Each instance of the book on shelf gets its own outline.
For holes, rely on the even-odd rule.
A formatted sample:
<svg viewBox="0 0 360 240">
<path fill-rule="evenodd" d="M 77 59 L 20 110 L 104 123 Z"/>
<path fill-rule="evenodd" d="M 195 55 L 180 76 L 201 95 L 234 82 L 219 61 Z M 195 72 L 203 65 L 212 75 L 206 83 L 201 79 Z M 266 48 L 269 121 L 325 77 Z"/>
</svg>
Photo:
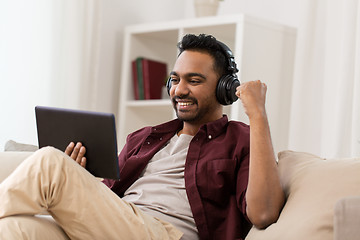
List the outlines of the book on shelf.
<svg viewBox="0 0 360 240">
<path fill-rule="evenodd" d="M 137 64 L 135 59 L 133 62 L 132 60 L 132 72 L 133 84 L 134 94 L 134 98 L 135 100 L 139 100 L 139 96 L 138 83 L 137 68 Z"/>
<path fill-rule="evenodd" d="M 162 95 L 162 89 L 165 85 L 167 78 L 167 64 L 163 62 L 142 57 L 137 57 L 132 63 L 133 82 L 134 92 L 134 97 L 136 100 L 161 99 Z"/>
</svg>

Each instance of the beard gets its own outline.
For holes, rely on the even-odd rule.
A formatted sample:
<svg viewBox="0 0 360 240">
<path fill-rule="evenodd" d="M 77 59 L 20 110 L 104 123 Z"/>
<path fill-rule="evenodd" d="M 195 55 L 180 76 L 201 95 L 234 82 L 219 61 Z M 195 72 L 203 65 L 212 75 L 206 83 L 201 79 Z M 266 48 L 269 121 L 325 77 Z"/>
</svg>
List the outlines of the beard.
<svg viewBox="0 0 360 240">
<path fill-rule="evenodd" d="M 197 98 L 187 97 L 177 97 L 175 96 L 172 100 L 173 107 L 175 111 L 177 118 L 182 121 L 192 123 L 203 123 L 207 116 L 212 114 L 211 113 L 215 110 L 210 106 L 212 106 L 211 101 L 203 101 L 207 103 L 201 107 L 199 107 Z M 191 101 L 194 106 L 196 106 L 197 107 L 190 109 L 192 110 L 182 110 L 177 108 L 177 99 L 185 99 Z"/>
</svg>

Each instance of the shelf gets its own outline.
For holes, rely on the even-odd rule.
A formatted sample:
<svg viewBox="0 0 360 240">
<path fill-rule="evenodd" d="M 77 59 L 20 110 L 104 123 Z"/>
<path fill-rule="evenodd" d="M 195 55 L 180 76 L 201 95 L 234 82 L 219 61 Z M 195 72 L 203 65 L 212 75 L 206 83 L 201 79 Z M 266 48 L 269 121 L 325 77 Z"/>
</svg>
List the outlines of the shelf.
<svg viewBox="0 0 360 240">
<path fill-rule="evenodd" d="M 170 99 L 160 99 L 158 100 L 131 100 L 126 102 L 127 107 L 137 108 L 141 107 L 145 107 L 168 106 L 172 106 L 171 101 Z"/>
<path fill-rule="evenodd" d="M 125 30 L 121 71 L 121 96 L 119 106 L 118 135 L 119 149 L 121 149 L 128 134 L 145 126 L 156 125 L 175 118 L 174 110 L 170 99 L 166 99 L 152 100 L 134 100 L 134 95 L 132 78 L 131 63 L 135 58 L 140 56 L 160 61 L 166 62 L 168 67 L 168 73 L 172 70 L 178 54 L 177 45 L 184 35 L 189 33 L 198 34 L 203 33 L 212 35 L 229 46 L 232 50 L 239 70 L 238 77 L 241 82 L 260 79 L 266 83 L 269 90 L 267 96 L 267 109 L 274 145 L 275 151 L 280 150 L 286 147 L 288 136 L 288 130 L 295 50 L 296 36 L 296 30 L 286 26 L 260 19 L 239 14 L 234 15 L 198 18 L 155 23 L 150 23 L 128 26 Z M 248 120 L 240 100 L 232 105 L 224 107 L 224 112 L 232 120 L 247 122 Z"/>
</svg>

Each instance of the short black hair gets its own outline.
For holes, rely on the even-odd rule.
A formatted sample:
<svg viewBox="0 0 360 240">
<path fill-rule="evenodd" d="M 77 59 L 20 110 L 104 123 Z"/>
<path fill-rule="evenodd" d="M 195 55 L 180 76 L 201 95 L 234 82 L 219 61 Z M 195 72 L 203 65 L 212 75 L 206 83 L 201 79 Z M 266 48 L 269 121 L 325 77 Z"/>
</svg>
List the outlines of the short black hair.
<svg viewBox="0 0 360 240">
<path fill-rule="evenodd" d="M 222 47 L 218 42 L 218 41 L 214 36 L 205 34 L 193 35 L 195 34 L 186 34 L 178 44 L 177 46 L 179 50 L 179 56 L 184 50 L 189 50 L 203 52 L 207 53 L 214 58 L 214 70 L 218 73 L 220 77 L 228 73 L 228 60 L 226 56 Z"/>
</svg>

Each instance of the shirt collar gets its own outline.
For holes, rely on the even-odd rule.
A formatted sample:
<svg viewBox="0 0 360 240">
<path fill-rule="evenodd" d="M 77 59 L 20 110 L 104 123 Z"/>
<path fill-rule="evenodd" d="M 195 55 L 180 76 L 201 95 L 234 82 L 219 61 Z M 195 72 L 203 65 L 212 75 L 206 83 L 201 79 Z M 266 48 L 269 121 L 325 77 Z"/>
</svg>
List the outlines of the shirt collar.
<svg viewBox="0 0 360 240">
<path fill-rule="evenodd" d="M 205 124 L 199 129 L 204 129 L 208 136 L 210 136 L 213 138 L 214 138 L 221 134 L 224 130 L 223 131 L 224 127 L 228 124 L 228 117 L 225 115 L 223 115 L 223 117 L 217 120 Z"/>
<path fill-rule="evenodd" d="M 223 117 L 219 119 L 205 124 L 200 127 L 200 129 L 202 129 L 208 134 L 206 135 L 211 135 L 212 137 L 216 137 L 221 134 L 225 126 L 227 125 L 228 121 L 228 117 L 224 114 Z M 174 133 L 181 129 L 182 129 L 183 125 L 183 121 L 182 121 L 178 119 L 175 119 L 168 122 L 152 127 L 152 133 Z"/>
<path fill-rule="evenodd" d="M 175 119 L 168 122 L 152 127 L 152 128 L 151 132 L 154 133 L 163 133 L 161 134 L 168 133 L 172 133 L 177 131 L 183 128 L 183 122 L 178 119 Z"/>
</svg>

